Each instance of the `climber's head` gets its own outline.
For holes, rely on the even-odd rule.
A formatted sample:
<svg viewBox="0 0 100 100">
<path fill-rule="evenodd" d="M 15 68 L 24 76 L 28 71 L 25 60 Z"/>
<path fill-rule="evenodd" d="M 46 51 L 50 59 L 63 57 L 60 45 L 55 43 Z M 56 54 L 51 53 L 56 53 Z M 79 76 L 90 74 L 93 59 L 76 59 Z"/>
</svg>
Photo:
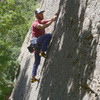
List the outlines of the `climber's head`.
<svg viewBox="0 0 100 100">
<path fill-rule="evenodd" d="M 37 9 L 36 11 L 35 9 L 35 17 L 39 20 L 43 20 L 44 18 L 43 14 L 44 10 Z"/>
</svg>

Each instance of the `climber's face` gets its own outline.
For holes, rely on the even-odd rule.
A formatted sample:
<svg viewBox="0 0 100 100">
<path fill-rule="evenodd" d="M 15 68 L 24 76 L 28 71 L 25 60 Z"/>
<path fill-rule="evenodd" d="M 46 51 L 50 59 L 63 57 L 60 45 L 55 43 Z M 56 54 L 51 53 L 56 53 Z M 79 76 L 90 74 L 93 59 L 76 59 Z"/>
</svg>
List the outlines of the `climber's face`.
<svg viewBox="0 0 100 100">
<path fill-rule="evenodd" d="M 36 15 L 35 15 L 38 20 L 43 20 L 44 19 L 43 12 L 40 13 Z"/>
</svg>

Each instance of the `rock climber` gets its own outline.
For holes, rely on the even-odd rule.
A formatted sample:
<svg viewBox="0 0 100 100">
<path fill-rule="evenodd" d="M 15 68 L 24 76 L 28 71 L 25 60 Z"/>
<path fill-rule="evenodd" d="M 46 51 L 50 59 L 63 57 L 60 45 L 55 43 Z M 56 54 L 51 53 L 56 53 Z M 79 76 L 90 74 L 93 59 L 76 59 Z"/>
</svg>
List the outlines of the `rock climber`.
<svg viewBox="0 0 100 100">
<path fill-rule="evenodd" d="M 42 14 L 46 11 L 43 10 L 37 9 L 35 11 L 35 15 L 36 19 L 32 24 L 32 38 L 37 38 L 37 42 L 40 47 L 41 47 L 39 51 L 39 49 L 35 51 L 36 50 L 32 50 L 34 51 L 34 56 L 35 60 L 33 65 L 32 74 L 31 82 L 33 83 L 34 82 L 39 80 L 35 78 L 37 71 L 37 69 L 40 63 L 41 57 L 42 57 L 46 58 L 47 56 L 45 52 L 47 50 L 47 46 L 48 46 L 52 36 L 51 34 L 45 34 L 45 28 L 46 28 L 50 25 L 51 25 L 52 22 L 55 21 L 55 20 L 57 16 L 57 12 L 51 19 L 47 20 L 44 20 L 44 15 Z"/>
</svg>

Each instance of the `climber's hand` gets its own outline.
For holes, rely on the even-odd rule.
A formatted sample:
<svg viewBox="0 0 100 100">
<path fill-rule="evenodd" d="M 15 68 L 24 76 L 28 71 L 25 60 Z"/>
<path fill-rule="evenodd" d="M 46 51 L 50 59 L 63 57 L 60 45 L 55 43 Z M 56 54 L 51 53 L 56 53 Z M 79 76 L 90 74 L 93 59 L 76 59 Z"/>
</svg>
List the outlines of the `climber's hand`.
<svg viewBox="0 0 100 100">
<path fill-rule="evenodd" d="M 58 16 L 58 12 L 54 14 L 56 15 L 57 16 Z"/>
<path fill-rule="evenodd" d="M 57 15 L 54 15 L 51 19 L 51 21 L 55 21 L 57 17 Z"/>
</svg>

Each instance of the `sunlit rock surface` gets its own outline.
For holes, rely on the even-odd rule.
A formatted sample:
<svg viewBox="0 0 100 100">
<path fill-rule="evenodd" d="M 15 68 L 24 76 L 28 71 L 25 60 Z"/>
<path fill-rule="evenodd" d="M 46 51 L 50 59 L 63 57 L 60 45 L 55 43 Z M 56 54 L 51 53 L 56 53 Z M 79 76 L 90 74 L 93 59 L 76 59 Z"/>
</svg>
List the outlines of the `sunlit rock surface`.
<svg viewBox="0 0 100 100">
<path fill-rule="evenodd" d="M 23 44 L 19 58 L 21 61 L 21 67 L 19 77 L 17 78 L 15 87 L 10 98 L 12 100 L 100 100 L 100 0 L 42 0 L 41 3 L 41 8 L 46 10 L 45 11 L 44 15 L 46 20 L 47 19 L 51 18 L 56 12 L 59 12 L 57 20 L 49 27 L 46 30 L 47 33 L 51 33 L 53 35 L 51 43 L 48 49 L 48 57 L 49 58 L 45 59 L 42 58 L 40 66 L 38 67 L 37 78 L 40 78 L 40 82 L 31 84 L 30 81 L 32 68 L 34 60 L 34 56 L 27 51 L 27 46 L 29 45 L 29 41 L 31 36 L 31 31 L 30 29 L 28 33 Z"/>
</svg>

